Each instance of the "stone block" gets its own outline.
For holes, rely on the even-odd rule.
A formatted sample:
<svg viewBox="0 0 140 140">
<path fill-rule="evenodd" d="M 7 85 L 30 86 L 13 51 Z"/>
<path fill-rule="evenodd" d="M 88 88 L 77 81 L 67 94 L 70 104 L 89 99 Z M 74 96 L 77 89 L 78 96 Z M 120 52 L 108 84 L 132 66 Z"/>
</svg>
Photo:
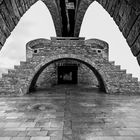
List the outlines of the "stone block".
<svg viewBox="0 0 140 140">
<path fill-rule="evenodd" d="M 131 50 L 134 56 L 138 56 L 140 52 L 140 35 L 132 46 L 131 49 Z"/>
<path fill-rule="evenodd" d="M 139 16 L 132 28 L 127 38 L 127 41 L 130 46 L 132 46 L 135 42 L 137 38 L 140 33 L 140 16 Z"/>
<path fill-rule="evenodd" d="M 132 8 L 131 7 L 131 11 L 128 18 L 127 17 L 127 21 L 122 31 L 123 34 L 126 39 L 127 37 L 128 36 L 131 29 L 135 23 L 136 20 L 138 16 L 136 14 L 134 9 Z"/>
<path fill-rule="evenodd" d="M 6 24 L 1 14 L 0 15 L 0 21 L 1 25 L 0 23 L 1 32 L 3 32 L 7 38 L 10 34 L 11 34 L 9 29 Z"/>
<path fill-rule="evenodd" d="M 3 46 L 5 42 L 7 37 L 5 35 L 0 28 L 0 44 Z"/>
<path fill-rule="evenodd" d="M 5 5 L 6 4 L 2 4 L 1 6 L 0 4 L 0 12 L 3 18 L 4 20 L 5 18 L 5 22 L 11 32 L 15 27 L 15 24 L 11 17 L 10 18 L 9 13 Z"/>
</svg>

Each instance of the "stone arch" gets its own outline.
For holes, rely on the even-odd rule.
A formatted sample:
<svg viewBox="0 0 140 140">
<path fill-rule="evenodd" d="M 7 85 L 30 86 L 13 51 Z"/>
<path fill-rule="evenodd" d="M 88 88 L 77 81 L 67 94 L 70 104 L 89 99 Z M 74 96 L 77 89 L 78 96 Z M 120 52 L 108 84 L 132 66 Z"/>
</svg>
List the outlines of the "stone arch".
<svg viewBox="0 0 140 140">
<path fill-rule="evenodd" d="M 45 3 L 45 4 L 48 8 L 51 14 L 54 24 L 57 36 L 59 37 L 62 36 L 62 32 L 61 28 L 62 28 L 61 20 L 61 16 L 59 10 L 59 9 L 55 0 L 40 0 Z"/>
<path fill-rule="evenodd" d="M 12 0 L 4 1 L 6 0 L 1 0 L 0 3 L 0 50 L 4 44 L 6 40 L 10 35 L 13 30 L 16 26 L 21 18 L 28 9 L 39 0 L 30 0 L 26 1 L 16 0 Z M 57 5 L 55 1 L 56 0 L 40 0 L 48 7 L 48 11 L 49 10 L 53 20 L 56 31 L 57 36 L 61 36 L 61 20 L 58 9 Z"/>
<path fill-rule="evenodd" d="M 91 69 L 96 76 L 99 82 L 100 88 L 101 90 L 107 92 L 108 94 L 109 90 L 109 89 L 107 85 L 107 77 L 105 73 L 91 60 L 88 58 L 87 58 L 84 56 L 72 54 L 63 54 L 59 55 L 53 56 L 48 59 L 47 59 L 35 67 L 33 75 L 32 75 L 30 80 L 28 81 L 30 81 L 28 85 L 27 90 L 25 93 L 29 93 L 31 90 L 35 90 L 32 88 L 34 87 L 37 80 L 42 71 L 48 66 L 53 63 L 60 60 L 65 59 L 69 59 L 78 61 L 84 64 Z"/>
<path fill-rule="evenodd" d="M 102 6 L 109 14 L 114 20 L 116 24 L 119 28 L 127 42 L 134 56 L 138 58 L 137 59 L 140 66 L 140 63 L 140 24 L 140 4 L 139 0 L 130 1 L 126 0 L 105 0 L 96 0 L 98 3 L 102 5 Z M 77 10 L 75 27 L 75 31 L 74 35 L 77 36 L 79 36 L 79 34 L 82 22 L 85 14 L 88 8 L 95 0 L 91 0 L 85 1 L 86 0 L 81 0 L 79 6 Z"/>
</svg>

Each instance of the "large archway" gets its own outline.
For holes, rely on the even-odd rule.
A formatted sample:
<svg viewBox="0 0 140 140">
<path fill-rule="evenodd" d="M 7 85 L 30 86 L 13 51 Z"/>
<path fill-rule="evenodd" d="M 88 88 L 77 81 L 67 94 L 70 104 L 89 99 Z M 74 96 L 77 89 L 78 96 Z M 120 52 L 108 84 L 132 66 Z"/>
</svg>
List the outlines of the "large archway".
<svg viewBox="0 0 140 140">
<path fill-rule="evenodd" d="M 0 0 L 0 50 L 4 44 L 6 40 L 10 35 L 14 28 L 15 28 L 22 17 L 28 10 L 33 5 L 40 0 L 29 1 L 25 2 L 25 1 L 20 2 L 22 1 L 13 0 L 7 1 L 2 0 L 1 2 Z M 42 1 L 46 6 L 46 8 L 48 8 L 52 17 L 54 24 L 57 36 L 61 36 L 61 21 L 57 5 L 56 4 L 53 0 L 49 1 L 47 0 L 43 1 L 43 0 Z"/>
<path fill-rule="evenodd" d="M 106 88 L 103 78 L 96 68 L 84 61 L 79 59 L 73 58 L 58 58 L 60 59 L 53 60 L 45 64 L 44 62 L 44 64 L 35 74 L 32 79 L 31 84 L 30 83 L 28 93 L 32 92 L 36 90 L 36 84 L 38 79 L 40 75 L 43 71 L 45 68 L 54 63 L 57 62 L 64 60 L 68 61 L 72 60 L 70 61 L 74 61 L 81 62 L 79 63 L 86 65 L 91 71 L 92 69 L 92 72 L 96 77 L 98 81 L 99 85 L 99 89 L 104 92 L 106 92 Z"/>
<path fill-rule="evenodd" d="M 119 28 L 127 42 L 134 56 L 137 57 L 138 62 L 139 64 L 140 58 L 140 54 L 139 56 L 140 50 L 139 43 L 140 37 L 139 22 L 140 2 L 137 0 L 132 1 L 128 1 L 122 0 L 124 1 L 118 0 L 113 1 L 103 0 L 96 0 L 98 3 L 102 5 L 102 6 L 109 14 L 114 20 L 116 24 Z M 95 0 L 84 1 L 86 0 L 81 0 L 78 8 L 76 16 L 75 31 L 75 36 L 78 36 L 80 31 L 81 25 L 83 21 L 84 16 L 88 8 L 94 1 Z"/>
<path fill-rule="evenodd" d="M 87 10 L 83 20 L 82 25 L 80 31 L 80 36 L 83 36 L 87 38 L 85 39 L 96 37 L 106 41 L 109 45 L 109 61 L 115 61 L 116 66 L 117 65 L 121 65 L 121 68 L 127 70 L 127 73 L 132 73 L 134 77 L 136 77 L 140 78 L 140 68 L 137 62 L 137 60 L 133 55 L 131 52 L 131 49 L 130 49 L 126 40 L 123 36 L 118 27 L 112 17 L 111 19 L 110 16 L 106 10 L 97 2 L 96 1 L 92 3 Z M 92 20 L 91 18 L 92 16 Z"/>
<path fill-rule="evenodd" d="M 23 15 L 18 24 L 15 28 L 11 33 L 11 34 L 6 41 L 0 52 L 0 77 L 3 75 L 1 74 L 8 71 L 8 69 L 13 69 L 14 67 L 14 65 L 19 65 L 20 61 L 26 61 L 26 48 L 25 46 L 28 41 L 31 40 L 38 38 L 46 38 L 50 39 L 50 36 L 56 36 L 56 33 L 52 17 L 48 9 L 45 4 L 41 1 L 37 1 L 27 12 Z M 40 10 L 40 12 L 37 11 Z"/>
<path fill-rule="evenodd" d="M 112 1 L 104 0 L 97 0 L 95 1 L 99 2 L 115 21 L 123 35 L 126 39 L 129 45 L 134 56 L 136 56 L 139 63 L 140 63 L 140 54 L 139 56 L 140 50 L 139 44 L 140 36 L 139 22 L 140 18 L 139 14 L 140 12 L 140 4 L 139 0 L 130 1 L 122 0 L 124 1 L 118 0 Z M 0 35 L 1 33 L 0 40 L 0 46 L 1 48 L 4 44 L 7 38 L 18 23 L 18 22 L 23 15 L 32 5 L 38 1 L 39 0 L 19 1 L 15 0 L 9 1 L 1 0 L 0 3 Z M 55 29 L 56 27 L 57 36 L 62 36 L 62 29 L 63 31 L 62 22 L 62 18 L 61 11 L 60 2 L 55 0 L 42 0 L 47 6 L 50 11 L 51 14 L 54 21 Z M 74 8 L 75 12 L 76 10 L 75 20 L 74 25 L 75 23 L 74 32 L 74 36 L 79 36 L 80 29 L 84 15 L 89 6 L 95 0 L 89 0 L 87 1 L 83 0 L 79 0 L 77 3 L 76 8 Z M 73 6 L 74 5 L 67 4 L 68 8 L 73 9 Z"/>
</svg>

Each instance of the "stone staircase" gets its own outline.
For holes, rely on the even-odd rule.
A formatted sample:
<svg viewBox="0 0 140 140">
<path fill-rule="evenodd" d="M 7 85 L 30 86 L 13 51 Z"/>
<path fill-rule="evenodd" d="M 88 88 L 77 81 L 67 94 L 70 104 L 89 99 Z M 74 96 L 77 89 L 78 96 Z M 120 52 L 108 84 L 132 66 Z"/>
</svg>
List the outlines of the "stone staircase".
<svg viewBox="0 0 140 140">
<path fill-rule="evenodd" d="M 110 70 L 107 71 L 109 72 L 108 75 L 112 75 L 111 76 L 113 79 L 112 85 L 113 83 L 114 85 L 119 82 L 120 90 L 119 92 L 123 93 L 127 92 L 128 93 L 140 93 L 140 81 L 138 81 L 138 78 L 132 76 L 132 74 L 128 73 L 127 73 L 125 69 L 121 69 L 121 66 L 119 65 L 115 65 L 115 61 L 112 61 L 108 62 L 108 66 L 109 64 L 110 66 L 106 68 Z M 116 82 L 116 83 L 114 82 L 115 80 Z M 108 68 L 110 67 L 110 69 Z"/>
<path fill-rule="evenodd" d="M 0 78 L 0 94 L 5 95 L 17 95 L 16 89 L 18 87 L 16 86 L 18 81 L 19 81 L 19 76 L 21 81 L 23 76 L 24 79 L 27 75 L 28 69 L 27 65 L 28 67 L 28 62 L 21 61 L 20 64 L 21 65 L 16 65 L 15 64 L 14 69 L 8 69 L 8 73 L 4 73 L 2 74 L 2 78 Z M 22 68 L 22 72 L 21 70 Z"/>
<path fill-rule="evenodd" d="M 107 73 L 111 78 L 112 76 L 112 80 L 108 82 L 113 82 L 108 84 L 112 85 L 110 86 L 114 86 L 114 92 L 119 93 L 129 93 L 131 94 L 140 93 L 140 83 L 138 80 L 138 78 L 132 77 L 132 74 L 128 74 L 127 75 L 126 70 L 121 70 L 121 66 L 117 65 L 116 66 L 114 61 L 109 62 L 108 61 L 99 64 L 104 68 L 105 73 Z M 7 74 L 2 74 L 2 78 L 0 78 L 0 95 L 12 95 L 10 96 L 17 95 L 21 95 L 20 91 L 16 89 L 19 89 L 19 86 L 23 86 L 21 85 L 22 81 L 24 84 L 27 80 L 28 82 L 28 77 L 32 71 L 32 66 L 29 65 L 29 62 L 20 61 L 20 65 L 16 65 L 15 64 L 14 69 L 9 69 Z M 120 88 L 118 89 L 118 84 Z"/>
</svg>

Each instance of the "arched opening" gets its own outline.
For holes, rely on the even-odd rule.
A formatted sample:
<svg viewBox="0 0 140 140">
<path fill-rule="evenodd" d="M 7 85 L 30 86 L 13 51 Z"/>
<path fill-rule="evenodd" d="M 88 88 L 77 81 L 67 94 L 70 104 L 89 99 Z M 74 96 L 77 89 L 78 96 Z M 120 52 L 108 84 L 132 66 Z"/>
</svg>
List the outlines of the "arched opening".
<svg viewBox="0 0 140 140">
<path fill-rule="evenodd" d="M 74 84 L 78 85 L 79 84 L 86 85 L 86 84 L 97 88 L 104 92 L 106 91 L 104 82 L 101 75 L 100 74 L 94 67 L 87 63 L 81 60 L 72 58 L 61 58 L 52 61 L 42 66 L 37 72 L 34 76 L 30 84 L 29 89 L 29 93 L 35 91 L 37 87 L 36 86 L 40 84 L 41 85 L 43 85 L 41 80 L 43 79 L 42 76 L 46 76 L 47 80 L 51 80 L 47 82 L 53 85 L 64 84 Z M 83 76 L 88 76 L 89 79 L 84 79 L 85 77 Z M 73 68 L 77 68 L 77 75 L 76 73 L 76 69 Z M 46 71 L 43 73 L 44 69 Z M 70 72 L 71 74 L 73 76 L 70 76 Z M 66 77 L 64 78 L 67 74 L 67 79 Z M 84 70 L 81 69 L 85 68 L 84 69 Z M 47 76 L 45 75 L 46 73 L 47 75 Z M 88 70 L 88 74 L 87 72 Z M 61 75 L 62 77 L 60 77 Z M 46 69 L 47 68 L 49 69 Z M 63 79 L 60 79 L 61 78 Z M 95 81 L 92 81 L 93 80 Z"/>
<path fill-rule="evenodd" d="M 121 66 L 122 69 L 127 69 L 127 73 L 132 73 L 135 77 L 139 77 L 140 79 L 140 75 L 139 66 L 136 59 L 132 54 L 130 49 L 126 41 L 115 22 L 114 22 L 113 18 L 111 18 L 107 11 L 97 2 L 96 1 L 91 4 L 86 12 L 81 28 L 80 36 L 84 36 L 87 38 L 98 38 L 104 40 L 109 43 L 109 60 L 111 61 L 115 61 L 116 64 Z M 92 20 L 91 18 L 92 16 Z"/>
<path fill-rule="evenodd" d="M 56 36 L 54 25 L 50 12 L 46 6 L 42 1 L 38 1 L 24 14 L 18 24 L 12 32 L 8 39 L 7 39 L 5 44 L 1 50 L 0 53 L 0 67 L 1 71 L 0 74 L 6 71 L 6 70 L 14 67 L 14 65 L 18 65 L 20 61 L 25 61 L 26 59 L 26 50 L 25 52 L 26 47 L 25 47 L 27 42 L 28 42 L 31 40 L 38 38 L 50 38 L 50 36 Z"/>
</svg>

